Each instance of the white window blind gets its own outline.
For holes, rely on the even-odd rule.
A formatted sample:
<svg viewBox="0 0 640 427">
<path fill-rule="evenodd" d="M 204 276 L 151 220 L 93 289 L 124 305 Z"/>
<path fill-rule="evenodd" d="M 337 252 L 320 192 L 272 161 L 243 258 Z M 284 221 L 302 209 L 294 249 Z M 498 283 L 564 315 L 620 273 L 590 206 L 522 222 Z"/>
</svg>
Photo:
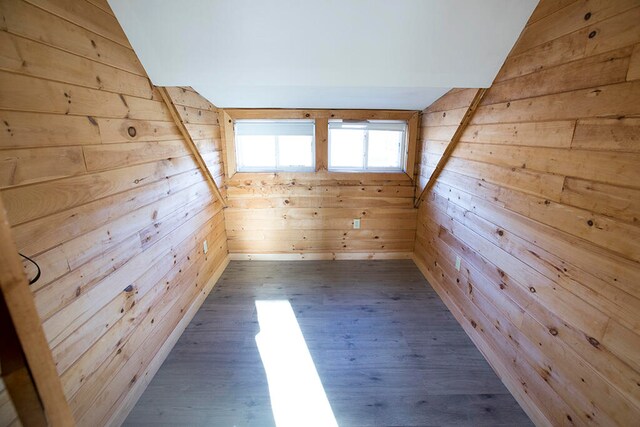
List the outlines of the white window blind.
<svg viewBox="0 0 640 427">
<path fill-rule="evenodd" d="M 407 123 L 402 121 L 372 121 L 356 122 L 335 120 L 329 122 L 329 169 L 332 170 L 382 172 L 402 171 L 405 166 L 406 137 Z"/>
<path fill-rule="evenodd" d="M 237 120 L 235 124 L 235 138 L 237 167 L 239 172 L 303 171 L 315 171 L 315 122 L 311 120 Z"/>
</svg>

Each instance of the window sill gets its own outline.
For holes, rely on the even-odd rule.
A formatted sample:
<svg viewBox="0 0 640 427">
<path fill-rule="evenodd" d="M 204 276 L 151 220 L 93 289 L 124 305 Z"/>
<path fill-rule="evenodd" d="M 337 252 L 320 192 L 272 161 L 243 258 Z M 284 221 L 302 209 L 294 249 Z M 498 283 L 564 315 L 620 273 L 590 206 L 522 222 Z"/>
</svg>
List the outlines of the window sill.
<svg viewBox="0 0 640 427">
<path fill-rule="evenodd" d="M 354 172 L 321 170 L 314 172 L 237 172 L 233 175 L 227 178 L 227 185 L 232 186 L 238 186 L 247 185 L 248 182 L 253 181 L 273 184 L 280 183 L 284 184 L 290 182 L 294 183 L 299 180 L 307 182 L 322 181 L 352 181 L 356 180 L 365 183 L 368 181 L 386 181 L 393 182 L 397 184 L 412 184 L 413 179 L 403 171 L 373 172 L 352 171 Z"/>
</svg>

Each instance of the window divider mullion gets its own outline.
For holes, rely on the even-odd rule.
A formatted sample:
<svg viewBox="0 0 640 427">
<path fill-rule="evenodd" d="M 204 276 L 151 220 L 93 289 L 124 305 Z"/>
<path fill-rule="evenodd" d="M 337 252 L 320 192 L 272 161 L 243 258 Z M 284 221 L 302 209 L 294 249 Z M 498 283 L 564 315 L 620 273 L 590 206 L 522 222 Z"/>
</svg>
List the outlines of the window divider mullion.
<svg viewBox="0 0 640 427">
<path fill-rule="evenodd" d="M 276 172 L 279 171 L 279 139 L 278 135 L 275 135 L 275 168 Z"/>
<path fill-rule="evenodd" d="M 364 155 L 363 162 L 363 170 L 366 171 L 368 170 L 368 150 L 369 146 L 368 141 L 369 131 L 367 128 L 364 133 L 364 144 L 363 157 Z"/>
</svg>

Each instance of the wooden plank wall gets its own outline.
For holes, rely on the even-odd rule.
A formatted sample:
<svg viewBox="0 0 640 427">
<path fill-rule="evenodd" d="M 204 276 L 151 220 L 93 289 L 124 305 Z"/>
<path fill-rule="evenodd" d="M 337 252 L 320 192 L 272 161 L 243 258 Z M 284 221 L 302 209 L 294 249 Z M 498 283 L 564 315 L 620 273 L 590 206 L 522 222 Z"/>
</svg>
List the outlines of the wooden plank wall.
<svg viewBox="0 0 640 427">
<path fill-rule="evenodd" d="M 640 4 L 639 0 L 575 1 L 543 0 L 532 16 L 433 189 L 428 194 L 419 211 L 415 259 L 443 299 L 537 425 L 637 425 L 640 415 Z M 453 90 L 423 112 L 420 173 L 423 186 L 476 90 Z M 456 257 L 462 258 L 459 271 L 455 269 Z"/>
<path fill-rule="evenodd" d="M 328 120 L 332 118 L 365 120 L 372 119 L 405 120 L 414 126 L 409 133 L 410 149 L 415 146 L 418 112 L 399 110 L 306 110 L 233 109 L 225 111 L 225 138 L 232 130 L 233 119 L 314 119 L 316 126 L 316 173 L 234 173 L 230 169 L 227 184 L 227 207 L 225 213 L 229 250 L 233 259 L 334 259 L 409 258 L 413 250 L 417 210 L 413 208 L 413 167 L 408 168 L 410 175 L 403 173 L 348 173 L 328 172 Z M 352 221 L 357 218 L 361 219 L 361 229 L 354 229 Z M 233 149 L 233 142 L 227 138 L 227 150 Z M 413 164 L 414 150 L 409 150 L 409 159 Z M 227 164 L 231 164 L 233 157 L 228 155 Z"/>
<path fill-rule="evenodd" d="M 151 84 L 105 0 L 3 0 L 0 4 L 0 126 L 0 190 L 19 250 L 35 259 L 42 268 L 42 277 L 33 287 L 36 303 L 69 402 L 79 425 L 99 425 L 119 421 L 135 401 L 208 291 L 228 259 L 223 213 L 156 89 Z M 170 93 L 220 185 L 224 182 L 216 108 L 189 88 L 171 88 Z M 0 391 L 0 425 L 13 422 L 4 390 Z M 205 255 L 202 250 L 205 238 L 210 251 Z"/>
<path fill-rule="evenodd" d="M 270 174 L 238 173 L 227 181 L 228 206 L 225 213 L 229 250 L 232 257 L 243 259 L 338 259 L 397 258 L 408 257 L 413 250 L 417 210 L 413 208 L 413 181 L 405 174 L 356 174 L 319 172 L 313 173 L 290 173 Z M 361 230 L 352 229 L 354 218 L 361 218 Z"/>
</svg>

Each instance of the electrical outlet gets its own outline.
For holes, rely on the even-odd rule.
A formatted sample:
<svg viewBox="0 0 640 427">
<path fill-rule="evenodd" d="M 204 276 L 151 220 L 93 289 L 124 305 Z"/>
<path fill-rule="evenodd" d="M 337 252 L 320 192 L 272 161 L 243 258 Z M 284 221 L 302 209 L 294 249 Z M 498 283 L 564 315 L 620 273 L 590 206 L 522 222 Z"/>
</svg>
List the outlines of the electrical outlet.
<svg viewBox="0 0 640 427">
<path fill-rule="evenodd" d="M 457 271 L 460 271 L 461 264 L 461 260 L 460 256 L 457 255 L 456 258 L 455 267 Z"/>
<path fill-rule="evenodd" d="M 353 228 L 356 229 L 360 229 L 361 225 L 361 220 L 358 218 L 357 218 L 353 220 Z"/>
<path fill-rule="evenodd" d="M 204 240 L 203 244 L 203 248 L 204 254 L 207 254 L 208 250 L 208 245 L 207 240 Z"/>
</svg>

